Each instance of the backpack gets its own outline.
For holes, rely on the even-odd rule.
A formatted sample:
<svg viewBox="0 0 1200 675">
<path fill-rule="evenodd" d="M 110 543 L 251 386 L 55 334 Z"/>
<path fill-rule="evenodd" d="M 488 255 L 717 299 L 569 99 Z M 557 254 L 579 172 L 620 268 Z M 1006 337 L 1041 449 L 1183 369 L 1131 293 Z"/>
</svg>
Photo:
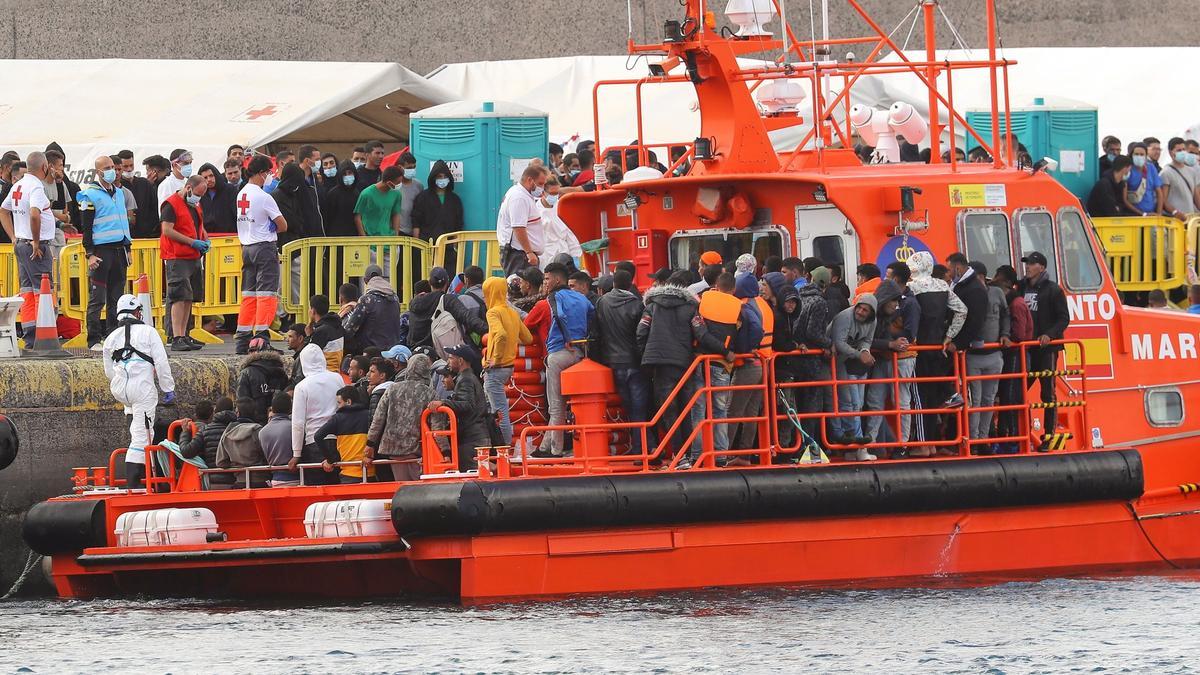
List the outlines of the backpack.
<svg viewBox="0 0 1200 675">
<path fill-rule="evenodd" d="M 474 311 L 486 322 L 487 305 L 485 299 L 475 291 L 469 290 L 460 295 L 460 302 L 470 311 Z M 471 302 L 467 302 L 468 297 Z"/>
<path fill-rule="evenodd" d="M 430 327 L 431 339 L 436 353 L 443 359 L 447 358 L 446 348 L 466 344 L 462 330 L 454 316 L 443 307 L 447 295 L 443 294 L 432 316 Z"/>
</svg>

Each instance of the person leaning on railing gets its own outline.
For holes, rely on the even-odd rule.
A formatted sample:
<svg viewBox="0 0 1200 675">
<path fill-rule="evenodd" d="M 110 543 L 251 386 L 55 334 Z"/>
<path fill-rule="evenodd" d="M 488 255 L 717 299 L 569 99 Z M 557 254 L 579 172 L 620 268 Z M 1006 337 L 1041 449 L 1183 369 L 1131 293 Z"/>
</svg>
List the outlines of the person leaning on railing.
<svg viewBox="0 0 1200 675">
<path fill-rule="evenodd" d="M 1010 339 L 1017 344 L 1033 340 L 1033 319 L 1024 297 L 1017 289 L 1018 278 L 1015 269 L 1008 265 L 1002 265 L 993 273 L 992 284 L 1005 294 L 1010 322 Z M 1003 406 L 1019 405 L 1023 400 L 1022 392 L 1025 385 L 1022 378 L 1004 378 L 999 385 L 999 403 Z M 1005 410 L 1000 412 L 997 425 L 997 437 L 1017 437 L 1021 433 L 1019 425 L 1020 414 L 1015 410 Z M 1004 350 L 1003 374 L 1017 374 L 1022 370 L 1021 346 Z M 1018 443 L 1007 441 L 996 444 L 996 454 L 1016 454 L 1019 450 Z"/>
<path fill-rule="evenodd" d="M 431 386 L 432 365 L 428 355 L 420 353 L 411 356 L 405 369 L 394 384 L 387 388 L 377 407 L 369 428 L 366 453 L 369 458 L 396 460 L 419 460 L 421 447 L 421 419 L 423 411 L 434 398 L 434 392 Z M 377 465 L 377 475 L 381 481 L 401 481 L 418 480 L 421 474 L 420 461 L 411 461 L 407 463 L 392 465 Z"/>
<path fill-rule="evenodd" d="M 1029 371 L 1045 373 L 1054 371 L 1057 367 L 1059 353 L 1064 350 L 1062 344 L 1049 344 L 1055 340 L 1061 340 L 1070 322 L 1069 311 L 1065 295 L 1057 283 L 1047 275 L 1047 258 L 1040 252 L 1032 251 L 1022 258 L 1025 268 L 1025 277 L 1021 282 L 1019 288 L 1029 308 L 1033 321 L 1034 333 L 1040 346 L 1029 349 Z M 1055 377 L 1050 374 L 1027 380 L 1027 388 L 1036 379 L 1040 384 L 1042 402 L 1051 403 L 1055 401 Z M 1054 433 L 1057 419 L 1056 408 L 1046 407 L 1043 428 L 1047 434 Z M 1040 450 L 1047 450 L 1044 442 Z"/>
</svg>

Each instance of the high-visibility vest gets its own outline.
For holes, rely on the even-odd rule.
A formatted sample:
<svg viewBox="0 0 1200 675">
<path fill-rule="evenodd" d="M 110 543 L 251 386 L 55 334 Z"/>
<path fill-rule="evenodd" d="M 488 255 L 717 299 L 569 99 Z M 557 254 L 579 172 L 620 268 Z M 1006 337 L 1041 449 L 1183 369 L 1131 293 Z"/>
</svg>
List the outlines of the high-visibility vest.
<svg viewBox="0 0 1200 675">
<path fill-rule="evenodd" d="M 110 244 L 131 241 L 128 218 L 128 213 L 124 191 L 118 186 L 111 195 L 97 184 L 89 184 L 79 192 L 76 198 L 81 210 L 95 209 L 92 225 L 92 240 L 94 245 Z"/>
</svg>

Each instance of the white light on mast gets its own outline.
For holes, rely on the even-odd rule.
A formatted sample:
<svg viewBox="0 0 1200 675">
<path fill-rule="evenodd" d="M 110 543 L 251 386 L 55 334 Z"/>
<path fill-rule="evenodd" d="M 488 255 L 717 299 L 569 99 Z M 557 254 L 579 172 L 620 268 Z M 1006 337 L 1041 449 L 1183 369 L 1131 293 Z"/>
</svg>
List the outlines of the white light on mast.
<svg viewBox="0 0 1200 675">
<path fill-rule="evenodd" d="M 806 91 L 800 83 L 792 79 L 778 78 L 764 81 L 756 90 L 758 103 L 770 113 L 774 114 L 795 111 L 800 103 L 806 99 Z"/>
<path fill-rule="evenodd" d="M 773 0 L 729 0 L 724 13 L 731 23 L 739 26 L 737 33 L 738 37 L 771 36 L 772 32 L 764 30 L 763 25 L 773 20 L 776 14 Z"/>
</svg>

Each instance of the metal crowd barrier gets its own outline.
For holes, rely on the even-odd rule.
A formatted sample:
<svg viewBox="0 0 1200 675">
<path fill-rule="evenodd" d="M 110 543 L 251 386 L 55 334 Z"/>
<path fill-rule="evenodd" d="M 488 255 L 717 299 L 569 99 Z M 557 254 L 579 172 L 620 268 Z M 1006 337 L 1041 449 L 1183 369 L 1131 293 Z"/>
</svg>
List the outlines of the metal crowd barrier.
<svg viewBox="0 0 1200 675">
<path fill-rule="evenodd" d="M 405 236 L 389 237 L 328 237 L 300 239 L 285 244 L 282 249 L 281 305 L 286 313 L 293 314 L 307 321 L 310 297 L 320 293 L 329 298 L 332 306 L 337 304 L 338 286 L 360 280 L 368 266 L 373 264 L 381 266 L 385 278 L 392 282 L 398 293 L 402 309 L 406 309 L 408 303 L 414 295 L 413 288 L 417 280 L 425 277 L 433 259 L 433 246 L 419 239 Z M 423 273 L 418 275 L 408 273 L 414 266 Z"/>
<path fill-rule="evenodd" d="M 1189 276 L 1196 274 L 1188 264 L 1186 254 L 1191 252 L 1194 260 L 1195 242 L 1195 229 L 1174 218 L 1154 216 L 1141 217 L 1093 218 L 1092 222 L 1106 253 L 1106 259 L 1117 287 L 1122 291 L 1148 291 L 1157 289 L 1168 291 L 1183 286 Z"/>
<path fill-rule="evenodd" d="M 80 239 L 68 243 L 61 251 L 58 262 L 58 309 L 61 314 L 80 321 L 85 321 L 90 289 L 86 256 Z M 134 283 L 140 275 L 146 274 L 150 282 L 151 313 L 157 326 L 162 327 L 165 314 L 164 296 L 162 292 L 165 282 L 158 239 L 139 239 L 134 241 L 131 247 L 129 267 L 127 271 L 125 293 L 136 293 Z M 85 329 L 78 335 L 63 345 L 69 348 L 82 348 L 87 346 Z"/>
<path fill-rule="evenodd" d="M 11 297 L 19 295 L 19 282 L 17 268 L 12 244 L 0 244 L 0 297 Z"/>
<path fill-rule="evenodd" d="M 485 276 L 503 276 L 503 262 L 500 256 L 499 245 L 494 231 L 460 231 L 442 235 L 436 241 L 433 248 L 434 252 L 433 265 L 446 267 L 448 259 L 452 260 L 455 268 L 452 272 L 460 272 L 470 265 L 477 265 L 483 269 Z"/>
</svg>

